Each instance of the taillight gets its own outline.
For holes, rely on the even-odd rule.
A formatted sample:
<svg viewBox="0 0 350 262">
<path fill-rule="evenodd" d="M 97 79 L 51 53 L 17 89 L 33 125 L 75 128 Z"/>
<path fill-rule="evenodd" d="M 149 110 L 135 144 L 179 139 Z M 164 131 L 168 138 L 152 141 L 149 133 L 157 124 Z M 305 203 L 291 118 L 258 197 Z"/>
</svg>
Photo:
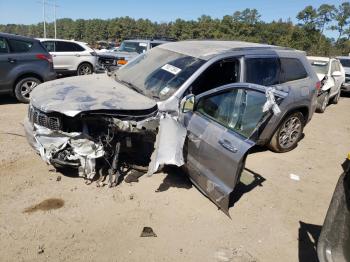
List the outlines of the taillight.
<svg viewBox="0 0 350 262">
<path fill-rule="evenodd" d="M 321 81 L 319 81 L 315 84 L 317 85 L 315 86 L 317 90 L 320 90 L 321 88 Z"/>
<path fill-rule="evenodd" d="M 37 54 L 36 57 L 37 58 L 41 60 L 44 60 L 52 64 L 53 62 L 52 56 L 49 54 Z"/>
</svg>

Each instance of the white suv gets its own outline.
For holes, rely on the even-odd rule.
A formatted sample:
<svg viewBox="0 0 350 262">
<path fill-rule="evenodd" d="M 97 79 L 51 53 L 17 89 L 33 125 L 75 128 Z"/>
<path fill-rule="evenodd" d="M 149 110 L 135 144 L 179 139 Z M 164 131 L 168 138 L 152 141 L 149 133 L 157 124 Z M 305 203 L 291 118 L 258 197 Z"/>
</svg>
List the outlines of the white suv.
<svg viewBox="0 0 350 262">
<path fill-rule="evenodd" d="M 51 39 L 39 39 L 53 57 L 54 68 L 58 74 L 66 74 L 73 73 L 79 75 L 84 75 L 91 74 L 96 70 L 97 57 L 95 51 L 91 48 L 85 43 L 71 40 Z"/>
</svg>

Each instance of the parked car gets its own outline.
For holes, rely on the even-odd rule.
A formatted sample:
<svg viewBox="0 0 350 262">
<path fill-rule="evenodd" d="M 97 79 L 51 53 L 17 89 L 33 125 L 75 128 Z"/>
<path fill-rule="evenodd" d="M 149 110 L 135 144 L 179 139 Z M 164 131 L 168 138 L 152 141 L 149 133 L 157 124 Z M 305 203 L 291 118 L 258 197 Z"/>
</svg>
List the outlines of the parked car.
<svg viewBox="0 0 350 262">
<path fill-rule="evenodd" d="M 70 40 L 54 39 L 39 39 L 53 57 L 54 68 L 58 74 L 67 74 L 86 75 L 91 74 L 95 71 L 97 62 L 97 56 L 94 50 L 85 43 L 77 41 Z"/>
<path fill-rule="evenodd" d="M 316 110 L 320 113 L 324 113 L 329 103 L 338 104 L 341 92 L 341 87 L 345 81 L 345 73 L 344 69 L 340 63 L 338 59 L 334 58 L 320 57 L 315 57 L 309 56 L 308 58 L 318 77 L 322 85 L 319 93 L 318 94 L 318 104 Z"/>
<path fill-rule="evenodd" d="M 9 94 L 13 95 L 21 102 L 28 102 L 30 97 L 31 91 L 38 85 L 43 82 L 55 79 L 56 75 L 53 69 L 52 58 L 50 54 L 46 50 L 37 40 L 30 38 L 12 34 L 0 33 L 0 94 Z"/>
<path fill-rule="evenodd" d="M 342 164 L 344 172 L 340 177 L 335 189 L 322 229 L 318 242 L 317 248 L 318 256 L 320 262 L 343 262 L 350 261 L 350 189 L 350 153 L 343 165 Z"/>
<path fill-rule="evenodd" d="M 99 56 L 98 63 L 100 68 L 103 69 L 107 68 L 111 66 L 120 66 L 124 65 L 131 60 L 140 54 L 146 52 L 151 49 L 162 44 L 169 42 L 170 41 L 151 39 L 152 40 L 140 39 L 135 39 L 133 40 L 124 40 L 121 44 L 119 48 L 116 48 L 111 51 L 105 52 L 98 52 L 98 58 Z"/>
<path fill-rule="evenodd" d="M 316 104 L 316 93 L 319 83 L 315 73 L 303 52 L 279 47 L 252 43 L 223 41 L 186 41 L 161 45 L 143 54 L 118 70 L 110 78 L 106 75 L 97 75 L 66 79 L 56 83 L 48 84 L 34 92 L 25 126 L 28 141 L 47 163 L 57 166 L 70 166 L 79 168 L 80 174 L 90 181 L 97 174 L 115 174 L 118 179 L 122 168 L 132 164 L 148 166 L 149 173 L 155 172 L 161 164 L 170 164 L 180 166 L 184 164 L 192 181 L 215 203 L 224 211 L 228 210 L 229 196 L 238 181 L 247 155 L 254 145 L 267 145 L 275 152 L 286 152 L 295 148 L 302 136 L 304 126 L 311 120 Z"/>
<path fill-rule="evenodd" d="M 341 57 L 337 57 L 342 65 L 345 71 L 345 81 L 342 86 L 342 91 L 346 92 L 350 92 L 350 56 L 339 56 Z"/>
</svg>

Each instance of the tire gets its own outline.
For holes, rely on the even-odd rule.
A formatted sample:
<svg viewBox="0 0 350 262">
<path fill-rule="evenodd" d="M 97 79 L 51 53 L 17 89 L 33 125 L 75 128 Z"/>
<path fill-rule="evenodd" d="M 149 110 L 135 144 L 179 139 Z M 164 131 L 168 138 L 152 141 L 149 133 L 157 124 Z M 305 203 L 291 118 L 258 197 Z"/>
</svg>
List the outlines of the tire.
<svg viewBox="0 0 350 262">
<path fill-rule="evenodd" d="M 329 103 L 329 94 L 330 93 L 327 92 L 323 93 L 320 97 L 320 99 L 317 106 L 316 111 L 316 112 L 320 113 L 324 113 Z"/>
<path fill-rule="evenodd" d="M 300 112 L 294 112 L 286 117 L 282 122 L 274 134 L 268 146 L 271 151 L 278 153 L 283 153 L 291 151 L 295 148 L 302 137 L 303 131 L 305 124 L 305 120 L 303 114 Z"/>
<path fill-rule="evenodd" d="M 26 77 L 24 78 L 19 80 L 16 84 L 14 90 L 15 98 L 16 96 L 17 100 L 23 103 L 28 103 L 30 100 L 30 94 L 34 88 L 40 84 L 41 84 L 41 82 L 38 78 L 34 77 Z"/>
<path fill-rule="evenodd" d="M 331 103 L 334 104 L 338 104 L 340 99 L 341 91 L 341 89 L 339 89 L 338 93 L 331 99 Z"/>
<path fill-rule="evenodd" d="M 89 75 L 93 73 L 93 68 L 91 64 L 87 63 L 83 63 L 81 64 L 80 64 L 77 70 L 77 74 L 78 76 L 83 75 Z"/>
</svg>

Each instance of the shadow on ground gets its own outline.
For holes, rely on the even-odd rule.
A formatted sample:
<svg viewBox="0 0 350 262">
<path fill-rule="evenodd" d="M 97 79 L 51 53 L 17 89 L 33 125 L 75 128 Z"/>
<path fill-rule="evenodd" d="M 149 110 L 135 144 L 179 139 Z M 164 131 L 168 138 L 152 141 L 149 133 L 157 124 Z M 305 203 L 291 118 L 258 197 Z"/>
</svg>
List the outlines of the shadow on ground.
<svg viewBox="0 0 350 262">
<path fill-rule="evenodd" d="M 319 261 L 317 255 L 317 244 L 321 231 L 322 227 L 318 225 L 308 224 L 301 221 L 300 220 L 299 235 L 298 239 L 299 241 L 299 261 L 302 262 L 317 262 Z"/>
<path fill-rule="evenodd" d="M 13 104 L 19 104 L 19 103 L 16 99 L 15 97 L 8 95 L 2 95 L 4 96 L 0 96 L 0 105 Z"/>
<path fill-rule="evenodd" d="M 248 193 L 257 187 L 262 187 L 264 182 L 267 180 L 259 174 L 247 168 L 245 168 L 242 174 L 241 179 L 237 185 L 236 186 L 232 194 L 231 194 L 229 206 L 230 208 L 234 206 L 241 198 L 244 194 Z M 245 180 L 250 180 L 248 181 Z"/>
<path fill-rule="evenodd" d="M 164 166 L 163 171 L 166 175 L 163 181 L 160 185 L 156 191 L 157 192 L 162 192 L 166 191 L 171 188 L 175 187 L 176 188 L 188 189 L 192 188 L 192 184 L 188 177 L 186 173 L 179 168 L 172 166 Z"/>
</svg>

